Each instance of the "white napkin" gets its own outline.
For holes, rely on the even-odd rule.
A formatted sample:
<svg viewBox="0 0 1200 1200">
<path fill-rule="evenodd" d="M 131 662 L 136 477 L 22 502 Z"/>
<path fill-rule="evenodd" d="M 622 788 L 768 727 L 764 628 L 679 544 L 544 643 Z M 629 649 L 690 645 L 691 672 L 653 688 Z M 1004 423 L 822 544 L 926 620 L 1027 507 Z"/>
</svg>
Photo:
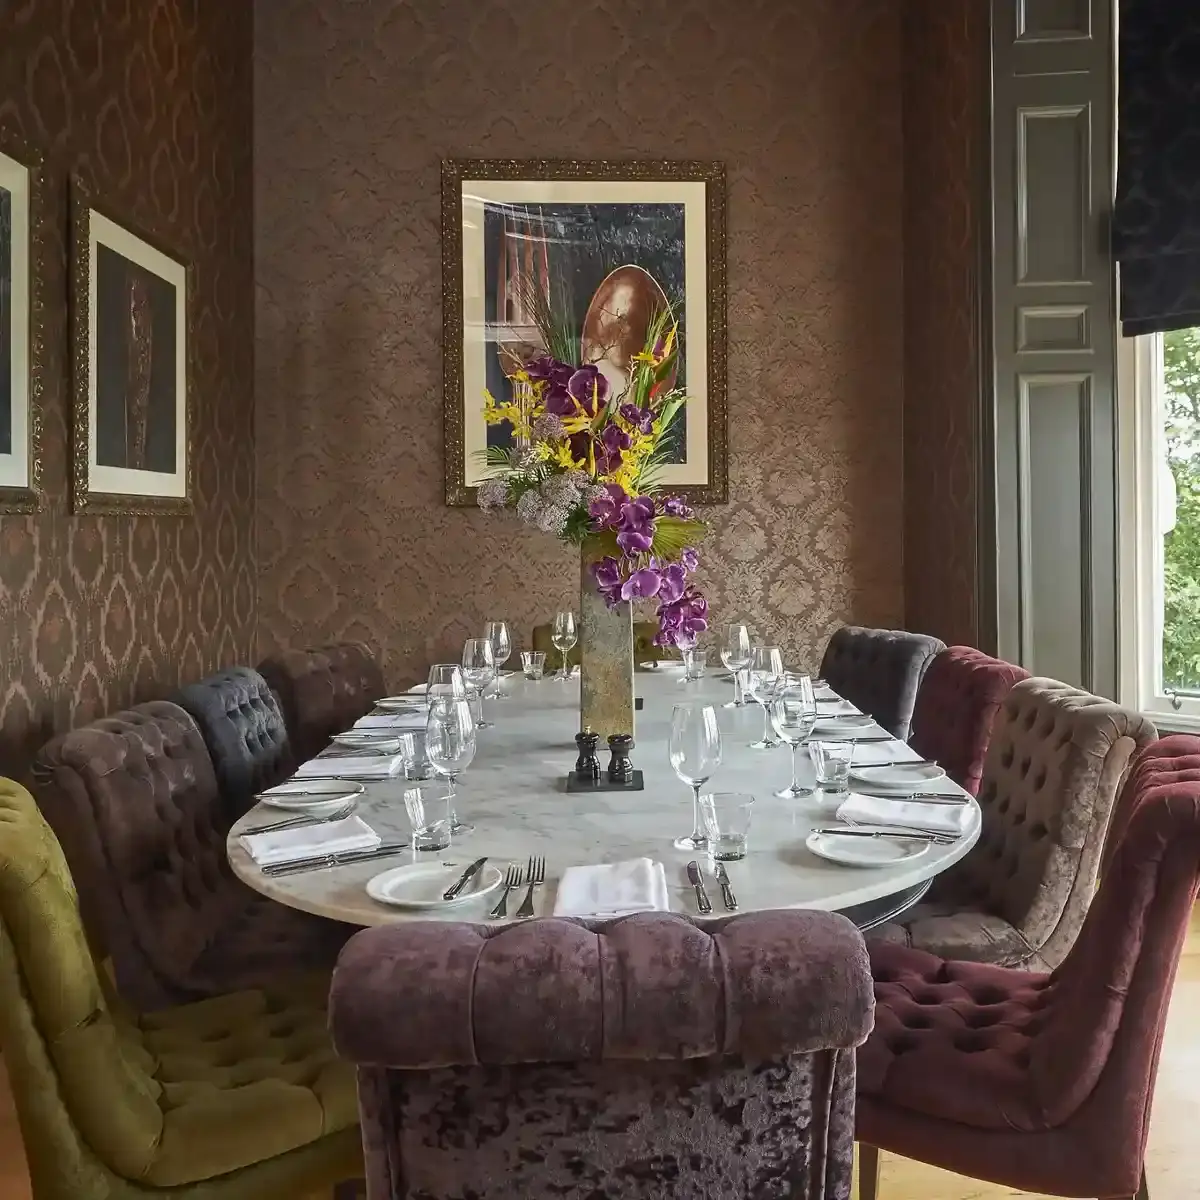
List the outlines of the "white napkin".
<svg viewBox="0 0 1200 1200">
<path fill-rule="evenodd" d="M 670 911 L 664 866 L 660 862 L 640 858 L 615 864 L 571 867 L 565 870 L 558 887 L 553 913 L 557 916 L 615 916 L 644 911 Z"/>
<path fill-rule="evenodd" d="M 240 837 L 241 844 L 259 866 L 264 866 L 279 862 L 321 857 L 332 853 L 373 849 L 381 844 L 381 837 L 358 816 L 354 815 L 338 821 L 259 834 L 250 833 Z"/>
<path fill-rule="evenodd" d="M 919 801 L 902 801 L 851 793 L 838 809 L 836 815 L 839 820 L 848 820 L 863 824 L 938 832 L 956 836 L 964 833 L 971 820 L 972 805 L 966 802 L 958 804 L 923 803 Z"/>
<path fill-rule="evenodd" d="M 817 706 L 818 718 L 836 716 L 862 715 L 859 709 L 852 703 L 831 693 L 829 696 L 818 695 L 814 697 Z"/>
<path fill-rule="evenodd" d="M 371 714 L 358 718 L 353 728 L 363 730 L 380 730 L 411 731 L 425 728 L 427 721 L 427 713 L 422 709 L 411 712 Z"/>
<path fill-rule="evenodd" d="M 910 757 L 915 764 L 919 757 L 913 752 L 908 751 L 905 744 L 895 739 L 873 742 L 858 742 L 855 747 L 851 766 L 851 770 L 900 762 Z M 879 730 L 872 730 L 868 735 L 874 734 L 878 736 Z"/>
<path fill-rule="evenodd" d="M 340 778 L 375 778 L 384 776 L 391 777 L 402 771 L 403 761 L 400 755 L 359 754 L 343 757 L 319 757 L 304 763 L 297 769 L 293 779 Z"/>
</svg>

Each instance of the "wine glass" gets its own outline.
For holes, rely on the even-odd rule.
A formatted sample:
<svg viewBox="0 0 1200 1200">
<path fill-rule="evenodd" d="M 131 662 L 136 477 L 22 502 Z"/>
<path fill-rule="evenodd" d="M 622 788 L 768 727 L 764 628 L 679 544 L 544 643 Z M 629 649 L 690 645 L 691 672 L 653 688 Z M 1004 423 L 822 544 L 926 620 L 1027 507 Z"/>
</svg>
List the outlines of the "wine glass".
<svg viewBox="0 0 1200 1200">
<path fill-rule="evenodd" d="M 430 707 L 426 728 L 426 756 L 436 773 L 448 780 L 447 802 L 451 833 L 470 832 L 473 826 L 459 821 L 456 810 L 456 782 L 459 774 L 467 768 L 475 757 L 477 745 L 475 723 L 471 714 L 469 702 L 464 698 L 440 698 L 433 701 Z"/>
<path fill-rule="evenodd" d="M 700 808 L 700 789 L 711 777 L 721 762 L 721 738 L 715 708 L 709 704 L 692 703 L 679 705 L 673 709 L 669 743 L 669 758 L 676 776 L 693 789 L 693 832 L 688 836 L 677 838 L 673 844 L 678 849 L 693 851 L 708 849 L 708 839 L 701 825 Z"/>
<path fill-rule="evenodd" d="M 741 672 L 751 664 L 751 645 L 748 627 L 743 624 L 732 623 L 727 626 L 720 652 L 721 662 L 733 674 L 734 690 L 734 700 L 725 704 L 726 708 L 745 707 L 745 700 L 742 694 L 741 683 Z"/>
<path fill-rule="evenodd" d="M 789 747 L 791 752 L 791 783 L 775 793 L 776 797 L 791 799 L 814 794 L 814 789 L 799 784 L 797 777 L 797 747 L 812 734 L 817 722 L 817 712 L 810 676 L 788 676 L 770 706 L 771 721 L 776 732 Z"/>
<path fill-rule="evenodd" d="M 555 616 L 552 633 L 552 644 L 560 651 L 561 659 L 561 668 L 557 678 L 564 680 L 569 678 L 567 667 L 567 654 L 578 642 L 578 633 L 576 619 L 574 613 L 569 611 L 559 611 Z"/>
<path fill-rule="evenodd" d="M 467 699 L 467 686 L 460 663 L 440 663 L 432 665 L 427 678 L 426 699 L 427 710 L 436 699 Z"/>
<path fill-rule="evenodd" d="M 496 671 L 494 685 L 491 692 L 491 699 L 508 699 L 500 684 L 500 671 L 511 655 L 511 641 L 506 621 L 488 621 L 485 628 L 485 635 L 492 646 L 495 667 Z"/>
<path fill-rule="evenodd" d="M 477 729 L 489 728 L 493 724 L 484 719 L 484 697 L 488 687 L 495 675 L 496 670 L 492 644 L 487 637 L 468 639 L 464 644 L 462 656 L 462 674 L 468 686 L 476 693 L 478 708 L 475 724 Z"/>
<path fill-rule="evenodd" d="M 779 745 L 780 741 L 775 737 L 771 725 L 769 706 L 784 675 L 782 652 L 778 646 L 756 645 L 752 651 L 747 687 L 752 698 L 762 706 L 764 723 L 763 734 L 760 740 L 750 744 L 753 749 L 771 749 Z"/>
</svg>

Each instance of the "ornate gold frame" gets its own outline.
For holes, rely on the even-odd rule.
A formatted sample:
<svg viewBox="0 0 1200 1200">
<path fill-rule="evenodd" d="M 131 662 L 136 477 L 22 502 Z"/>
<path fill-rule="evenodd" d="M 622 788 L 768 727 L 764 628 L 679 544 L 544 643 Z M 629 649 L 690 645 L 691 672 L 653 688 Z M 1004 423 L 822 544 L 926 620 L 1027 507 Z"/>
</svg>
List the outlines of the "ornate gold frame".
<svg viewBox="0 0 1200 1200">
<path fill-rule="evenodd" d="M 697 181 L 706 183 L 708 367 L 708 484 L 677 488 L 678 493 L 699 506 L 728 503 L 727 326 L 726 274 L 725 171 L 722 163 L 695 161 L 527 160 L 502 159 L 496 160 L 448 159 L 442 162 L 442 266 L 445 495 L 448 506 L 474 506 L 476 489 L 465 484 L 464 457 L 464 405 L 462 369 L 463 311 L 462 279 L 461 186 L 464 179 L 533 180 Z"/>
<path fill-rule="evenodd" d="M 72 412 L 72 510 L 76 513 L 124 515 L 187 515 L 193 513 L 195 438 L 195 403 L 194 264 L 158 236 L 103 203 L 97 203 L 86 182 L 73 175 L 71 189 L 70 286 L 73 395 Z M 185 333 L 187 345 L 185 367 L 185 494 L 182 498 L 89 492 L 89 422 L 90 212 L 94 210 L 125 229 L 130 234 L 181 265 L 185 271 Z"/>
<path fill-rule="evenodd" d="M 43 416 L 45 377 L 45 325 L 46 223 L 50 218 L 43 156 L 10 128 L 0 125 L 0 151 L 23 166 L 29 174 L 29 288 L 28 403 L 29 407 L 27 426 L 28 440 L 29 484 L 24 487 L 0 487 L 0 513 L 32 513 L 41 509 L 43 497 Z"/>
</svg>

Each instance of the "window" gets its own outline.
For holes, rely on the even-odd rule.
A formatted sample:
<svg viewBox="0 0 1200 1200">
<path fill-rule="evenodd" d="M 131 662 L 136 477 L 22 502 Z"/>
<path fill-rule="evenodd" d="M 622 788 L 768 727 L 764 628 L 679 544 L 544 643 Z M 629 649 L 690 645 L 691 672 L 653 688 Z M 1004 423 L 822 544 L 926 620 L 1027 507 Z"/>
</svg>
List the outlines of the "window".
<svg viewBox="0 0 1200 1200">
<path fill-rule="evenodd" d="M 1121 671 L 1123 702 L 1158 717 L 1165 725 L 1200 729 L 1200 327 L 1119 340 L 1121 476 Z"/>
</svg>

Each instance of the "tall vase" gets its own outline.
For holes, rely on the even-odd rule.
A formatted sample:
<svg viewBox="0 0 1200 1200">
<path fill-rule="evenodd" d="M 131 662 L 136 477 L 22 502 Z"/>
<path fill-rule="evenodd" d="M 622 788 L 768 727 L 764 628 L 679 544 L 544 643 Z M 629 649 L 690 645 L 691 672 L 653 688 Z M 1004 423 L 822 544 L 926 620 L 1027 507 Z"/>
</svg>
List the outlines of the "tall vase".
<svg viewBox="0 0 1200 1200">
<path fill-rule="evenodd" d="M 599 734 L 602 741 L 614 734 L 634 734 L 634 678 L 632 605 L 626 602 L 610 610 L 598 592 L 590 567 L 606 553 L 589 538 L 583 543 L 581 556 L 580 631 L 581 666 L 581 727 Z"/>
</svg>

